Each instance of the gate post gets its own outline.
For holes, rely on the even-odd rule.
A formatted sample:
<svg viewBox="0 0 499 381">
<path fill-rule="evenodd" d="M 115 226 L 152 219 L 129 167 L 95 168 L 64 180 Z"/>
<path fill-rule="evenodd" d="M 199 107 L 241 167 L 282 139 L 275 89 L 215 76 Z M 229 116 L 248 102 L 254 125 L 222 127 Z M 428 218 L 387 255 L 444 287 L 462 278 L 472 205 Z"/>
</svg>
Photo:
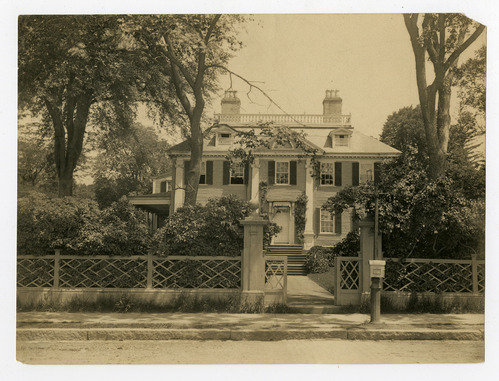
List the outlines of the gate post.
<svg viewBox="0 0 499 381">
<path fill-rule="evenodd" d="M 361 280 L 360 284 L 361 296 L 361 303 L 369 300 L 371 281 L 369 267 L 369 260 L 381 259 L 381 236 L 379 233 L 377 239 L 378 253 L 379 253 L 377 258 L 375 254 L 374 239 L 375 234 L 374 229 L 374 220 L 366 218 L 358 223 L 360 230 L 360 253 L 361 267 L 360 265 L 361 272 L 360 276 Z"/>
<path fill-rule="evenodd" d="M 268 222 L 257 214 L 253 214 L 240 221 L 244 228 L 244 246 L 242 260 L 242 302 L 263 302 L 265 285 L 265 260 L 263 248 L 263 228 Z"/>
</svg>

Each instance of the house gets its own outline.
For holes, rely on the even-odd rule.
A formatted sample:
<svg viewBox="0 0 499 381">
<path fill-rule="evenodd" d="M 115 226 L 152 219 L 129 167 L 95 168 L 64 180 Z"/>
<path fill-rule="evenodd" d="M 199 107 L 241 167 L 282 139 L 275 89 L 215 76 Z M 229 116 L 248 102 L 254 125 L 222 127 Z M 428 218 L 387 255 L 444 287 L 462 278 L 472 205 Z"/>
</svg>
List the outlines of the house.
<svg viewBox="0 0 499 381">
<path fill-rule="evenodd" d="M 215 115 L 217 123 L 206 131 L 197 201 L 202 204 L 212 198 L 233 193 L 245 200 L 259 200 L 265 184 L 265 198 L 268 204 L 267 212 L 270 220 L 282 227 L 282 231 L 274 238 L 273 245 L 303 245 L 305 251 L 315 245 L 332 246 L 342 240 L 352 230 L 351 211 L 345 211 L 337 216 L 321 209 L 326 200 L 345 187 L 373 180 L 377 177 L 379 164 L 400 155 L 399 151 L 354 129 L 350 115 L 342 115 L 342 99 L 336 90 L 327 90 L 323 103 L 323 113 L 319 115 L 306 114 L 298 115 L 242 114 L 236 91 L 227 91 L 221 102 L 221 113 Z M 228 150 L 234 146 L 237 132 L 258 129 L 259 124 L 269 122 L 276 126 L 285 126 L 291 130 L 305 133 L 303 144 L 318 151 L 316 162 L 304 155 L 303 149 L 294 144 L 275 144 L 268 149 L 254 150 L 255 161 L 250 165 L 232 164 L 226 159 Z M 190 148 L 187 140 L 169 149 L 173 164 L 172 183 L 175 187 L 171 194 L 170 213 L 174 212 L 183 205 L 184 199 L 185 170 L 189 164 Z M 305 230 L 303 243 L 298 240 L 295 223 L 295 208 L 297 200 L 303 193 L 307 197 Z M 320 173 L 313 174 L 316 167 L 320 167 Z"/>
</svg>

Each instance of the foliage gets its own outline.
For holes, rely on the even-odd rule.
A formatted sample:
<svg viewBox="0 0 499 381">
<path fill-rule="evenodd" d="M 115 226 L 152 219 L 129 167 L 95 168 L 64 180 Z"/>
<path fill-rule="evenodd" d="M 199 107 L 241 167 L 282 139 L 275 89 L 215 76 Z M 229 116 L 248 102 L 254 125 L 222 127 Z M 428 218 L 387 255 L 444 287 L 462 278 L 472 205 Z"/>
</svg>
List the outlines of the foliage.
<svg viewBox="0 0 499 381">
<path fill-rule="evenodd" d="M 148 243 L 148 229 L 143 216 L 124 200 L 115 203 L 107 209 L 100 211 L 96 203 L 88 199 L 78 199 L 70 197 L 54 198 L 35 192 L 18 199 L 18 211 L 17 242 L 18 254 L 37 255 L 52 254 L 54 249 L 59 248 L 66 254 L 91 255 L 101 254 L 118 255 L 134 255 L 143 254 L 147 251 Z"/>
<path fill-rule="evenodd" d="M 295 202 L 295 208 L 294 213 L 295 217 L 295 227 L 299 242 L 303 242 L 304 238 L 305 225 L 306 221 L 306 211 L 307 203 L 308 199 L 305 193 L 302 193 Z"/>
<path fill-rule="evenodd" d="M 332 248 L 330 262 L 330 266 L 334 265 L 333 264 L 333 260 L 335 256 L 344 256 L 353 257 L 358 256 L 360 249 L 360 238 L 358 230 L 353 230 L 348 233 L 346 237 Z"/>
<path fill-rule="evenodd" d="M 201 126 L 206 102 L 210 100 L 210 96 L 217 90 L 217 76 L 226 70 L 225 66 L 235 51 L 241 48 L 242 44 L 237 37 L 238 27 L 247 17 L 238 15 L 154 15 L 150 16 L 128 16 L 127 21 L 128 35 L 140 49 L 145 58 L 161 64 L 160 72 L 169 78 L 168 86 L 163 89 L 156 86 L 151 87 L 161 100 L 166 98 L 161 93 L 174 94 L 174 101 L 158 102 L 154 104 L 161 115 L 183 119 L 186 123 L 180 125 L 184 136 L 188 137 L 191 149 L 190 167 L 186 174 L 185 204 L 194 207 L 196 202 L 203 149 L 203 133 Z M 178 117 L 179 111 L 183 116 Z"/>
<path fill-rule="evenodd" d="M 451 122 L 450 112 L 451 96 L 451 87 L 455 81 L 457 64 L 460 56 L 480 35 L 486 27 L 475 22 L 461 14 L 441 14 L 425 13 L 420 22 L 418 14 L 403 14 L 404 20 L 409 34 L 416 64 L 416 78 L 424 126 L 430 165 L 427 168 L 429 177 L 434 180 L 445 172 L 446 162 L 446 155 L 448 148 L 449 130 Z M 427 56 L 432 65 L 433 73 L 427 74 Z M 428 84 L 429 79 L 433 82 Z"/>
<path fill-rule="evenodd" d="M 29 111 L 32 116 L 42 119 L 45 133 L 51 130 L 54 150 L 54 161 L 59 182 L 59 196 L 72 196 L 73 174 L 78 164 L 84 148 L 87 125 L 100 125 L 103 119 L 114 119 L 117 125 L 126 125 L 134 116 L 134 104 L 143 86 L 148 83 L 147 73 L 152 72 L 157 66 L 154 61 L 146 61 L 130 50 L 130 45 L 125 39 L 121 16 L 113 15 L 27 15 L 19 17 L 19 106 L 21 111 Z"/>
<path fill-rule="evenodd" d="M 323 273 L 328 271 L 330 266 L 332 254 L 332 248 L 325 247 L 319 246 L 314 246 L 307 252 L 304 265 L 307 273 Z"/>
<path fill-rule="evenodd" d="M 248 202 L 242 200 L 233 194 L 215 199 L 210 199 L 205 206 L 197 205 L 193 206 L 187 205 L 179 209 L 166 221 L 165 226 L 157 231 L 154 238 L 154 247 L 157 253 L 161 255 L 212 256 L 239 256 L 243 247 L 244 239 L 242 226 L 239 222 L 250 214 L 251 210 Z M 276 234 L 278 229 L 270 224 L 266 233 L 266 242 L 270 241 L 271 237 Z"/>
<path fill-rule="evenodd" d="M 123 196 L 134 192 L 142 194 L 151 193 L 152 179 L 158 175 L 166 173 L 170 165 L 167 155 L 168 143 L 159 139 L 153 128 L 147 128 L 139 124 L 134 124 L 130 128 L 122 130 L 111 129 L 101 134 L 99 146 L 101 153 L 96 160 L 97 164 L 94 175 L 95 181 L 95 197 L 101 208 L 107 207 L 113 202 L 118 200 Z"/>
<path fill-rule="evenodd" d="M 450 175 L 431 181 L 414 155 L 406 154 L 391 163 L 383 164 L 380 184 L 364 184 L 357 187 L 348 187 L 329 199 L 325 205 L 328 210 L 344 209 L 348 207 L 355 207 L 354 219 L 374 216 L 375 200 L 377 194 L 379 198 L 379 222 L 380 230 L 383 234 L 383 248 L 385 257 L 457 258 L 464 258 L 473 253 L 483 253 L 484 235 L 484 199 L 469 199 Z"/>
</svg>

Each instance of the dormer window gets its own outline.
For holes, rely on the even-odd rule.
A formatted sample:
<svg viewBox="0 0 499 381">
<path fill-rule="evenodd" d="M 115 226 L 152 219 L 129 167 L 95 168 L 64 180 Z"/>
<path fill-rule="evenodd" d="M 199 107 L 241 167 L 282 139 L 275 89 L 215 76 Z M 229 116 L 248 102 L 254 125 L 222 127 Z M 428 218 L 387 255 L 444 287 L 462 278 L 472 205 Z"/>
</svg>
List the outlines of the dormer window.
<svg viewBox="0 0 499 381">
<path fill-rule="evenodd" d="M 164 180 L 166 181 L 161 181 L 160 186 L 160 193 L 165 193 L 171 191 L 171 185 L 170 181 L 168 181 Z"/>
<path fill-rule="evenodd" d="M 334 138 L 334 146 L 337 147 L 348 147 L 348 135 L 335 135 Z"/>
<path fill-rule="evenodd" d="M 218 137 L 218 143 L 223 145 L 224 144 L 230 144 L 232 139 L 231 138 L 231 133 L 225 132 L 224 133 L 220 133 Z"/>
</svg>

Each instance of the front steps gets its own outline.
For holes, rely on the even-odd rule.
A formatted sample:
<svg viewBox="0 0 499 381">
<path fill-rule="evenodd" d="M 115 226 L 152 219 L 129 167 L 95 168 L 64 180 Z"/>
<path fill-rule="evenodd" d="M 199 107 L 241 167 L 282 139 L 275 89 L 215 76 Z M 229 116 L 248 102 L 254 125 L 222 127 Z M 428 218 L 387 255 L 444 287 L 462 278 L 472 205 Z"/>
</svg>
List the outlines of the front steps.
<svg viewBox="0 0 499 381">
<path fill-rule="evenodd" d="M 270 245 L 267 250 L 267 255 L 278 256 L 287 256 L 287 275 L 306 275 L 306 273 L 304 265 L 306 256 L 303 252 L 303 247 L 300 245 Z"/>
</svg>

